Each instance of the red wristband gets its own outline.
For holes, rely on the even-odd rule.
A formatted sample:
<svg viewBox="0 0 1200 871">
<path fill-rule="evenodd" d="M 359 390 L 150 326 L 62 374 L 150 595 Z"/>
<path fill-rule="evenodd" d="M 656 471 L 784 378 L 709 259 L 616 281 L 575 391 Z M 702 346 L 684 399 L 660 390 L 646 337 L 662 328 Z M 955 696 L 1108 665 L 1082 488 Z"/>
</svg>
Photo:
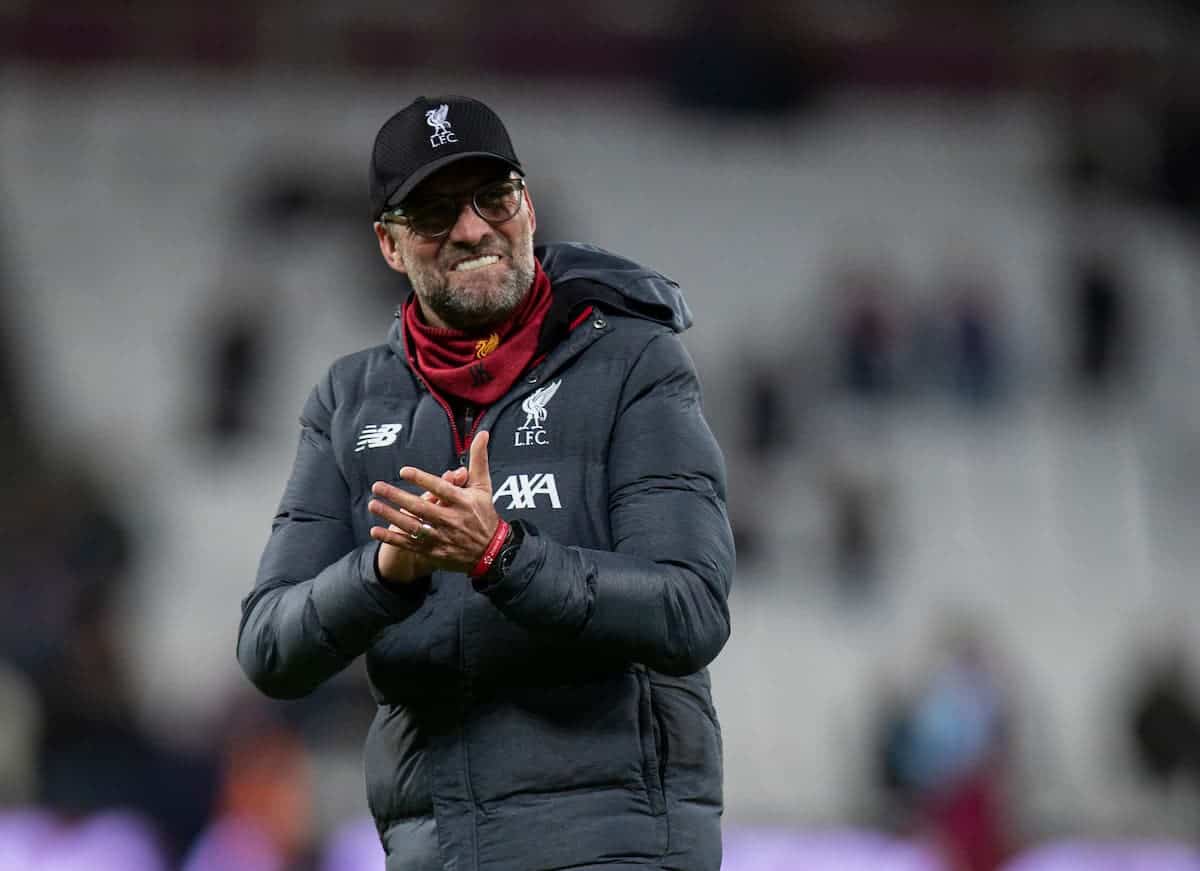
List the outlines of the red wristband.
<svg viewBox="0 0 1200 871">
<path fill-rule="evenodd" d="M 501 518 L 491 539 L 484 553 L 468 574 L 473 579 L 481 577 L 487 573 L 491 567 L 508 537 L 510 526 L 505 520 Z"/>
</svg>

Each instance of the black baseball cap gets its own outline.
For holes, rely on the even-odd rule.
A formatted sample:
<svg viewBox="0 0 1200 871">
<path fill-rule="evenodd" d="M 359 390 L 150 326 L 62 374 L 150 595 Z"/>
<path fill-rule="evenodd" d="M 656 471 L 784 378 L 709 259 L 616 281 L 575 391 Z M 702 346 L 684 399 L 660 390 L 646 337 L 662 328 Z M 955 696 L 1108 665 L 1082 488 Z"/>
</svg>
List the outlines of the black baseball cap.
<svg viewBox="0 0 1200 871">
<path fill-rule="evenodd" d="M 383 212 L 398 205 L 419 183 L 438 170 L 459 160 L 475 157 L 494 158 L 524 175 L 506 129 L 498 116 L 487 106 L 478 100 L 461 96 L 425 97 L 421 96 L 387 120 L 377 134 L 370 162 L 369 177 L 371 218 L 376 221 Z"/>
</svg>

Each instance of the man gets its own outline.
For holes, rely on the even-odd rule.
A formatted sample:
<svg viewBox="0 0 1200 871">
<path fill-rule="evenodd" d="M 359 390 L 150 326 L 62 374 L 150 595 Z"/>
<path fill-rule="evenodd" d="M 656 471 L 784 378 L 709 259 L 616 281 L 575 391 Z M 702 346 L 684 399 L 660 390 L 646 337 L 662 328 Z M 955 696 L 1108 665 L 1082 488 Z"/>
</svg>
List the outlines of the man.
<svg viewBox="0 0 1200 871">
<path fill-rule="evenodd" d="M 363 653 L 378 709 L 364 752 L 369 801 L 392 871 L 663 868 L 714 871 L 720 867 L 721 742 L 706 669 L 730 634 L 727 601 L 734 561 L 721 454 L 702 415 L 696 373 L 677 335 L 691 320 L 676 284 L 652 271 L 587 245 L 533 246 L 534 205 L 505 126 L 488 107 L 470 98 L 419 98 L 387 121 L 376 137 L 370 169 L 372 217 L 382 256 L 412 287 L 384 344 L 337 361 L 306 402 L 298 453 L 251 594 L 245 599 L 237 652 L 244 671 L 263 692 L 282 699 L 304 695 Z"/>
</svg>

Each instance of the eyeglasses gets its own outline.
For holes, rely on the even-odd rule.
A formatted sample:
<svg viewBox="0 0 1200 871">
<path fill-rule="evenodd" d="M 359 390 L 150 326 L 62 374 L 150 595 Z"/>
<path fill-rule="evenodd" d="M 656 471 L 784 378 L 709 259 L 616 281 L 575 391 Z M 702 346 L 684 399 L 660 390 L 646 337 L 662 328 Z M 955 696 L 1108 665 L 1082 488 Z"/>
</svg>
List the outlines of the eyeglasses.
<svg viewBox="0 0 1200 871">
<path fill-rule="evenodd" d="M 512 219 L 519 211 L 523 200 L 524 180 L 520 178 L 509 178 L 486 184 L 470 194 L 435 196 L 410 205 L 396 207 L 384 212 L 380 218 L 381 222 L 406 226 L 413 232 L 425 238 L 434 239 L 447 235 L 457 222 L 464 203 L 469 202 L 477 216 L 494 226 Z"/>
</svg>

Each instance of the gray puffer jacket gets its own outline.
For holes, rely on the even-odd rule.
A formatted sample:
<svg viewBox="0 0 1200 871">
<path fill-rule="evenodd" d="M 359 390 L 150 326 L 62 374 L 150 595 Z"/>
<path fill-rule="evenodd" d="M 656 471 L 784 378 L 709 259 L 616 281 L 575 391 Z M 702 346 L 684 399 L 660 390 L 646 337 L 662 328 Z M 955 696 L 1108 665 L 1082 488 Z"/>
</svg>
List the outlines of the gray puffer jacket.
<svg viewBox="0 0 1200 871">
<path fill-rule="evenodd" d="M 537 249 L 555 293 L 547 330 L 561 334 L 548 354 L 478 421 L 489 434 L 495 506 L 504 518 L 522 521 L 527 534 L 503 582 L 481 594 L 461 574 L 439 572 L 410 588 L 386 588 L 376 577 L 367 503 L 374 480 L 397 482 L 403 464 L 438 473 L 463 462 L 465 446 L 445 407 L 410 370 L 398 319 L 386 343 L 337 361 L 306 402 L 297 456 L 252 591 L 243 602 L 237 655 L 246 674 L 264 693 L 284 699 L 304 695 L 363 653 L 379 710 L 367 737 L 365 761 L 369 801 L 392 869 L 668 869 L 714 871 L 720 867 L 721 739 L 706 667 L 727 641 L 734 552 L 726 511 L 723 459 L 702 413 L 695 369 L 677 334 L 691 323 L 678 287 L 662 275 L 590 246 L 563 244 Z"/>
</svg>

